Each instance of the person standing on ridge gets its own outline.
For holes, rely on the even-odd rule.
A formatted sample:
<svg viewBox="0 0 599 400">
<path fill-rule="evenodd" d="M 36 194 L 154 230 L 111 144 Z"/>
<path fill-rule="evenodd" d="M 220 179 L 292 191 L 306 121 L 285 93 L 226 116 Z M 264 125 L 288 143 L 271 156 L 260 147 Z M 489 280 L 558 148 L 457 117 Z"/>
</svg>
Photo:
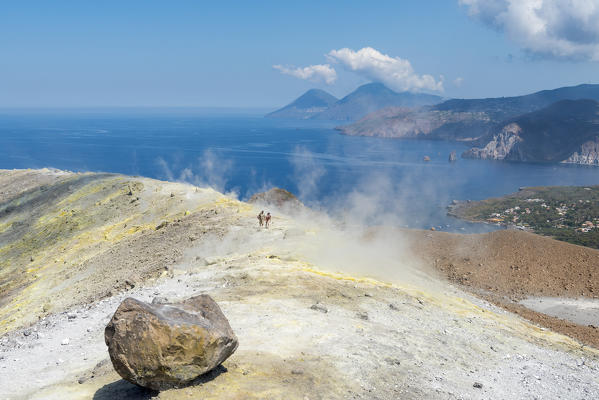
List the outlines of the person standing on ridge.
<svg viewBox="0 0 599 400">
<path fill-rule="evenodd" d="M 263 210 L 258 214 L 257 218 L 259 222 L 259 226 L 262 227 L 264 223 L 264 212 Z"/>
<path fill-rule="evenodd" d="M 268 228 L 270 224 L 271 219 L 271 215 L 270 212 L 268 212 L 265 218 L 265 224 L 266 228 Z"/>
</svg>

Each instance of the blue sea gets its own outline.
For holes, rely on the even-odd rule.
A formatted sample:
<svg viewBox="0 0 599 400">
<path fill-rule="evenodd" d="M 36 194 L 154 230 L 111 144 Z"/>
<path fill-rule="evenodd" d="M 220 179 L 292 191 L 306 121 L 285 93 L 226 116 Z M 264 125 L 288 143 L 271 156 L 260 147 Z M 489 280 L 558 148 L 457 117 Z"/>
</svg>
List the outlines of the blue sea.
<svg viewBox="0 0 599 400">
<path fill-rule="evenodd" d="M 453 200 L 474 200 L 511 193 L 523 186 L 554 185 L 599 185 L 599 168 L 581 166 L 532 164 L 460 159 L 450 164 L 448 157 L 451 151 L 461 154 L 467 145 L 440 141 L 388 139 L 344 136 L 334 130 L 335 122 L 271 120 L 257 114 L 225 113 L 197 110 L 45 110 L 37 112 L 0 111 L 0 169 L 51 167 L 74 171 L 105 171 L 212 186 L 222 191 L 233 192 L 243 199 L 274 186 L 285 188 L 309 205 L 326 209 L 333 213 L 346 208 L 365 209 L 375 215 L 395 215 L 394 223 L 407 227 L 424 228 L 434 227 L 448 231 L 477 232 L 495 229 L 489 225 L 466 223 L 447 216 L 445 207 Z"/>
</svg>

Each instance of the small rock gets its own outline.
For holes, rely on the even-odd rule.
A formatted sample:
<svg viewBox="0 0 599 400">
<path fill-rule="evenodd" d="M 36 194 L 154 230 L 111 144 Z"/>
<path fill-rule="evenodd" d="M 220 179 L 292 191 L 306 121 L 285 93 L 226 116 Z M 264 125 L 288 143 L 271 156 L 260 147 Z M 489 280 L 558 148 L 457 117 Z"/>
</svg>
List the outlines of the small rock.
<svg viewBox="0 0 599 400">
<path fill-rule="evenodd" d="M 398 306 L 393 303 L 390 303 L 389 306 L 390 309 L 395 311 L 399 311 L 399 310 Z"/>
<path fill-rule="evenodd" d="M 169 299 L 163 296 L 156 296 L 158 297 L 154 297 L 151 303 L 152 304 L 165 304 L 169 303 Z"/>
<path fill-rule="evenodd" d="M 290 372 L 294 375 L 302 375 L 304 373 L 303 370 L 298 369 L 294 369 Z"/>
<path fill-rule="evenodd" d="M 322 304 L 316 303 L 311 306 L 310 309 L 317 311 L 319 311 L 323 313 L 328 313 L 328 309 L 324 306 Z"/>
<path fill-rule="evenodd" d="M 399 359 L 393 358 L 387 357 L 389 358 L 385 358 L 385 362 L 386 362 L 390 365 L 400 365 L 401 363 Z"/>
<path fill-rule="evenodd" d="M 483 388 L 483 384 L 478 382 L 475 382 L 473 385 L 474 388 L 482 389 Z"/>
<path fill-rule="evenodd" d="M 78 379 L 78 383 L 81 384 L 83 384 L 85 382 L 90 378 L 86 377 L 81 377 Z"/>
<path fill-rule="evenodd" d="M 155 227 L 155 230 L 159 230 L 167 226 L 168 225 L 168 221 L 162 221 L 159 225 Z"/>
<path fill-rule="evenodd" d="M 61 345 L 69 345 L 70 341 L 70 339 L 68 338 L 66 338 L 62 340 Z"/>
<path fill-rule="evenodd" d="M 78 318 L 76 317 L 78 316 L 74 313 L 67 313 L 67 318 L 70 320 Z"/>
<path fill-rule="evenodd" d="M 25 330 L 24 332 L 23 330 L 23 335 L 26 336 L 26 337 L 31 335 L 31 331 L 29 330 Z"/>
<path fill-rule="evenodd" d="M 357 317 L 363 320 L 369 320 L 369 317 L 367 313 L 365 312 L 360 312 L 356 314 Z"/>
</svg>

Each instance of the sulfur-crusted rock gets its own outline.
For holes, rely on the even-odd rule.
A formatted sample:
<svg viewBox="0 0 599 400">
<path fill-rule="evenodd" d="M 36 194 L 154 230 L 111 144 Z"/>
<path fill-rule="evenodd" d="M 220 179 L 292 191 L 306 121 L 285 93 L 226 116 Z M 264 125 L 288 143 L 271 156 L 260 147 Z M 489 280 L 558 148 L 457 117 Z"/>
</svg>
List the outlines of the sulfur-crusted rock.
<svg viewBox="0 0 599 400">
<path fill-rule="evenodd" d="M 125 299 L 120 305 L 105 329 L 105 340 L 114 367 L 121 377 L 135 384 L 155 390 L 160 390 L 185 385 L 199 376 L 217 367 L 237 349 L 238 341 L 226 318 L 214 300 L 209 295 L 199 295 L 175 304 L 150 304 L 131 298 Z"/>
</svg>

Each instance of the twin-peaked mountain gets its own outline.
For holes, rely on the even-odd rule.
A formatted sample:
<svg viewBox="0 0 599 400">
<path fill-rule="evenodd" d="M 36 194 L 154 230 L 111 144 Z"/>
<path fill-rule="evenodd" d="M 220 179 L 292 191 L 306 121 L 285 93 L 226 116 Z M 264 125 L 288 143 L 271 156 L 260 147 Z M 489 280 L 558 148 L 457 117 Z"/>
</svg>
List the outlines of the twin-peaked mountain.
<svg viewBox="0 0 599 400">
<path fill-rule="evenodd" d="M 417 107 L 436 104 L 442 101 L 441 97 L 435 95 L 406 92 L 396 92 L 379 83 L 371 83 L 359 87 L 358 89 L 339 100 L 325 91 L 317 89 L 311 89 L 288 105 L 267 115 L 271 118 L 308 119 L 346 121 L 355 121 L 370 113 L 386 107 Z"/>
</svg>

